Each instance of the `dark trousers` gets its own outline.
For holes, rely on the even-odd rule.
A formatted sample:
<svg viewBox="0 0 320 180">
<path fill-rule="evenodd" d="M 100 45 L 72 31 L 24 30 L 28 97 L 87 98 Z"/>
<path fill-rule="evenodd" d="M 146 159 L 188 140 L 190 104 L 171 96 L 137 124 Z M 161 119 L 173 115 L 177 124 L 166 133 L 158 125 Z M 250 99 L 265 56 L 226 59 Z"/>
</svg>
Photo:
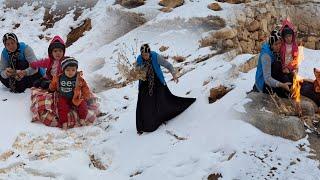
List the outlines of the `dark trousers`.
<svg viewBox="0 0 320 180">
<path fill-rule="evenodd" d="M 17 93 L 21 93 L 25 91 L 25 89 L 32 87 L 35 81 L 43 77 L 42 76 L 39 72 L 31 76 L 27 76 L 21 79 L 20 81 L 12 79 L 14 82 L 13 81 L 13 86 L 10 85 L 10 78 L 5 79 L 1 76 L 0 75 L 0 80 L 2 84 L 8 88 L 10 88 L 10 91 L 13 92 Z"/>
</svg>

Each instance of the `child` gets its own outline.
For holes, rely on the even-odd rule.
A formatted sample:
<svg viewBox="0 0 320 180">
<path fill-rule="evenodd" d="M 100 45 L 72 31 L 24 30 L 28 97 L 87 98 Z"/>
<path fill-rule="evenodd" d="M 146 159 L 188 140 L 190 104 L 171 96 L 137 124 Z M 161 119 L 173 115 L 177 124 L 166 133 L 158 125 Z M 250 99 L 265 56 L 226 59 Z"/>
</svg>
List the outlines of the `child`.
<svg viewBox="0 0 320 180">
<path fill-rule="evenodd" d="M 59 124 L 58 126 L 64 129 L 68 129 L 68 114 L 70 111 L 71 107 L 73 107 L 77 110 L 80 120 L 80 125 L 85 125 L 85 119 L 87 115 L 88 111 L 87 105 L 86 101 L 90 98 L 90 91 L 85 80 L 81 76 L 83 72 L 77 72 L 78 65 L 78 61 L 72 57 L 66 57 L 61 63 L 62 71 L 63 73 L 59 75 L 54 77 L 50 84 L 49 89 L 50 93 L 51 92 L 57 91 L 59 96 L 58 105 Z"/>
<path fill-rule="evenodd" d="M 51 42 L 48 48 L 48 55 L 49 57 L 38 61 L 32 62 L 31 65 L 32 68 L 47 68 L 46 74 L 45 78 L 41 79 L 34 84 L 35 87 L 40 87 L 44 89 L 47 89 L 53 77 L 58 75 L 61 74 L 61 62 L 64 58 L 65 52 L 65 44 L 63 40 L 59 36 L 55 36 Z"/>
<path fill-rule="evenodd" d="M 297 60 L 298 54 L 298 47 L 295 40 L 295 35 L 293 25 L 287 20 L 286 19 L 283 23 L 281 30 L 283 41 L 281 48 L 280 54 L 281 54 L 282 67 L 283 73 L 288 74 L 292 74 L 297 72 L 298 68 L 298 64 Z"/>
</svg>

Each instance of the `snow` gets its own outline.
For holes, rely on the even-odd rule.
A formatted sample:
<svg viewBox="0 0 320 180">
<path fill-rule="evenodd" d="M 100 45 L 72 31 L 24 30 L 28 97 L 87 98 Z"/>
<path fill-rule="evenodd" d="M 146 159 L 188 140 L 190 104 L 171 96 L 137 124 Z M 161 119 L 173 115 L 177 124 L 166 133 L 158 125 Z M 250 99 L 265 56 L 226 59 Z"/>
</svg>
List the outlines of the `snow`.
<svg viewBox="0 0 320 180">
<path fill-rule="evenodd" d="M 205 32 L 203 29 L 198 31 L 175 24 L 175 18 L 184 19 L 214 15 L 225 17 L 232 15 L 228 10 L 239 7 L 221 4 L 225 10 L 219 14 L 208 10 L 206 5 L 213 1 L 186 1 L 185 5 L 175 9 L 170 13 L 156 12 L 159 7 L 155 0 L 147 1 L 146 5 L 128 11 L 109 1 L 100 0 L 91 10 L 87 9 L 74 23 L 73 14 L 69 14 L 60 21 L 55 24 L 53 28 L 42 31 L 43 8 L 33 11 L 33 7 L 26 5 L 16 10 L 0 11 L 2 17 L 6 19 L 1 25 L 0 34 L 11 31 L 13 23 L 20 22 L 20 27 L 13 30 L 21 40 L 27 42 L 35 51 L 38 57 L 46 57 L 48 41 L 37 38 L 39 34 L 61 35 L 65 40 L 70 27 L 75 27 L 82 19 L 91 18 L 93 28 L 66 50 L 68 55 L 74 56 L 80 60 L 80 67 L 91 85 L 98 75 L 117 80 L 117 52 L 124 52 L 132 63 L 138 54 L 133 54 L 142 43 L 148 42 L 155 51 L 163 45 L 170 48 L 161 54 L 169 56 L 169 61 L 176 67 L 181 67 L 187 73 L 180 78 L 178 85 L 173 82 L 169 73 L 165 74 L 169 89 L 177 96 L 196 97 L 197 101 L 183 113 L 166 124 L 159 127 L 157 131 L 138 136 L 135 127 L 135 113 L 138 91 L 136 83 L 117 89 L 103 90 L 97 94 L 101 102 L 101 110 L 108 114 L 100 119 L 92 126 L 72 129 L 65 131 L 30 122 L 31 116 L 29 109 L 30 103 L 30 89 L 22 94 L 12 94 L 2 86 L 0 92 L 0 110 L 2 124 L 0 128 L 0 154 L 11 149 L 16 153 L 5 161 L 0 160 L 0 179 L 84 179 L 142 179 L 168 179 L 172 180 L 189 179 L 206 179 L 210 173 L 221 173 L 225 179 L 317 179 L 320 174 L 317 161 L 307 158 L 310 154 L 309 143 L 307 138 L 295 142 L 265 134 L 235 116 L 234 111 L 245 112 L 243 105 L 250 101 L 246 96 L 246 92 L 250 91 L 254 81 L 255 69 L 245 73 L 235 73 L 237 67 L 253 56 L 249 54 L 240 55 L 235 57 L 229 53 L 214 56 L 203 62 L 197 63 L 193 60 L 199 57 L 216 52 L 207 48 L 199 48 L 199 41 Z M 123 34 L 116 32 L 127 26 L 117 23 L 118 18 L 115 10 L 134 12 L 153 12 L 148 23 Z M 302 63 L 300 73 L 304 77 L 313 78 L 313 67 L 319 67 L 320 63 L 317 59 L 320 55 L 319 51 L 305 49 L 304 54 L 305 59 Z M 212 104 L 208 103 L 209 89 L 220 85 L 235 88 L 221 99 Z M 107 170 L 100 170 L 90 165 L 90 158 L 92 154 L 106 166 Z M 14 168 L 5 173 L 1 173 L 1 169 L 20 162 L 24 162 L 24 166 Z M 175 63 L 172 57 L 177 55 L 187 57 L 184 63 Z M 178 140 L 172 133 L 183 139 Z M 298 147 L 306 149 L 302 152 Z M 43 159 L 38 157 L 45 154 Z"/>
</svg>

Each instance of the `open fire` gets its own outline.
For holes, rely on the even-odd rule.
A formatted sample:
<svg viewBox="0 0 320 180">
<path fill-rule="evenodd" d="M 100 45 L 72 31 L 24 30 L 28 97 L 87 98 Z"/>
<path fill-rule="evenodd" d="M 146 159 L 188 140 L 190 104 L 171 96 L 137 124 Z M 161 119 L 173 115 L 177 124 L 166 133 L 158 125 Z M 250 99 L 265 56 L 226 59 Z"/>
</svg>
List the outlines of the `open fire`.
<svg viewBox="0 0 320 180">
<path fill-rule="evenodd" d="M 297 71 L 294 75 L 293 80 L 293 84 L 291 88 L 291 97 L 294 99 L 295 103 L 296 110 L 300 117 L 302 114 L 302 110 L 300 102 L 301 102 L 301 93 L 300 95 L 301 84 L 303 80 L 298 74 L 298 72 Z M 303 50 L 304 47 L 303 46 L 299 46 L 299 54 L 297 58 L 298 67 L 300 65 L 302 60 L 304 59 Z"/>
</svg>

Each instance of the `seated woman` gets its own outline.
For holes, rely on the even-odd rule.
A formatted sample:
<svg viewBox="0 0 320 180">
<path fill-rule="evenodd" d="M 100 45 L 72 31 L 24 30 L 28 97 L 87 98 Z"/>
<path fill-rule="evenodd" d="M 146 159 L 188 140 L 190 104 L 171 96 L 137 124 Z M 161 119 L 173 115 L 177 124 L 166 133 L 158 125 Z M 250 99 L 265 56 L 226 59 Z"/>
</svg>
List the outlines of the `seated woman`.
<svg viewBox="0 0 320 180">
<path fill-rule="evenodd" d="M 291 82 L 286 82 L 281 79 L 282 74 L 282 68 L 280 59 L 278 54 L 279 54 L 281 46 L 281 33 L 277 30 L 273 30 L 268 41 L 263 44 L 261 50 L 259 57 L 258 62 L 255 79 L 255 84 L 253 90 L 257 92 L 261 92 L 269 94 L 270 93 L 276 93 L 280 97 L 288 98 L 290 89 Z M 277 79 L 274 79 L 276 75 Z"/>
<path fill-rule="evenodd" d="M 300 91 L 301 95 L 302 95 L 309 98 L 314 101 L 317 105 L 318 106 L 320 106 L 320 70 L 314 68 L 314 74 L 316 78 L 315 80 L 304 80 L 301 86 L 301 90 Z"/>
<path fill-rule="evenodd" d="M 31 47 L 22 42 L 19 42 L 17 36 L 13 33 L 6 33 L 3 37 L 3 42 L 5 47 L 2 52 L 1 56 L 0 67 L 0 80 L 8 89 L 9 87 L 11 92 L 19 93 L 24 92 L 26 88 L 32 87 L 33 83 L 42 77 L 44 73 L 41 69 L 33 69 L 28 64 L 37 59 Z"/>
</svg>

